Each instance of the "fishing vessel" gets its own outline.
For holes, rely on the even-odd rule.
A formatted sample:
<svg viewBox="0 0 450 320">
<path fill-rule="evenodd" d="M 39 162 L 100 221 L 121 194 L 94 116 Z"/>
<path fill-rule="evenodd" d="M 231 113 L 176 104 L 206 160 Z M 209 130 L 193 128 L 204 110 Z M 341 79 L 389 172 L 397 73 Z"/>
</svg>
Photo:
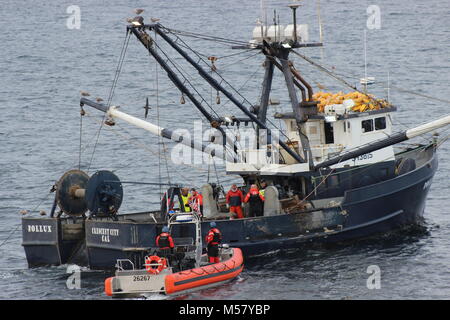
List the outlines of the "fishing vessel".
<svg viewBox="0 0 450 320">
<path fill-rule="evenodd" d="M 245 194 L 253 184 L 260 186 L 265 180 L 263 215 L 250 217 L 248 205 L 243 205 L 244 219 L 231 219 L 226 204 L 222 186 L 205 182 L 201 188 L 204 209 L 201 224 L 201 232 L 204 237 L 210 222 L 215 221 L 223 236 L 223 241 L 241 250 L 246 257 L 289 248 L 296 248 L 314 243 L 333 243 L 376 235 L 419 223 L 423 216 L 427 196 L 438 165 L 437 150 L 442 141 L 435 135 L 431 141 L 395 151 L 394 145 L 446 126 L 450 123 L 449 115 L 404 131 L 395 131 L 392 118 L 397 108 L 388 101 L 380 99 L 347 83 L 350 92 L 316 92 L 289 57 L 294 54 L 336 77 L 300 52 L 309 48 L 322 46 L 322 42 L 310 42 L 305 33 L 305 27 L 296 23 L 296 6 L 292 6 L 293 23 L 283 27 L 274 19 L 274 25 L 260 24 L 255 27 L 252 40 L 233 45 L 235 50 L 252 50 L 261 54 L 264 59 L 265 74 L 262 80 L 262 91 L 257 105 L 252 104 L 220 74 L 214 64 L 215 58 L 198 55 L 180 36 L 186 32 L 169 28 L 158 22 L 147 24 L 142 16 L 134 17 L 126 27 L 127 39 L 134 38 L 142 45 L 144 53 L 154 59 L 179 91 L 181 96 L 180 107 L 187 100 L 198 109 L 210 127 L 209 141 L 197 140 L 181 135 L 172 128 L 164 128 L 144 119 L 132 116 L 109 102 L 94 101 L 83 95 L 80 100 L 82 117 L 87 109 L 105 114 L 105 125 L 112 125 L 116 122 L 126 122 L 161 137 L 200 151 L 212 158 L 224 159 L 226 173 L 241 176 L 243 183 L 240 188 Z M 155 246 L 155 238 L 168 221 L 170 211 L 185 212 L 180 190 L 183 185 L 169 185 L 159 207 L 143 212 L 120 212 L 126 178 L 121 181 L 112 171 L 102 170 L 90 176 L 77 168 L 64 174 L 54 186 L 55 198 L 49 217 L 22 217 L 23 244 L 29 266 L 75 263 L 95 269 L 113 269 L 118 259 L 127 259 L 137 266 L 142 266 L 147 255 Z M 172 60 L 159 49 L 158 42 L 163 42 L 175 51 L 217 94 L 229 100 L 236 113 L 229 107 L 225 116 L 210 113 L 207 103 Z M 283 125 L 277 129 L 268 116 L 270 109 L 272 82 L 276 70 L 282 72 L 289 96 L 291 111 L 273 114 Z M 195 237 L 195 227 L 179 224 L 172 227 L 173 238 Z M 235 128 L 252 132 L 251 145 L 245 147 Z M 208 39 L 207 35 L 188 33 L 192 37 Z"/>
<path fill-rule="evenodd" d="M 196 229 L 195 238 L 175 238 L 174 242 L 179 244 L 174 248 L 174 252 L 167 257 L 159 257 L 157 249 L 144 258 L 144 268 L 140 269 L 130 259 L 117 259 L 115 277 L 110 277 L 105 280 L 105 294 L 115 298 L 145 297 L 151 294 L 162 294 L 171 296 L 184 294 L 194 291 L 219 286 L 236 278 L 243 271 L 243 257 L 240 248 L 231 248 L 225 244 L 219 246 L 219 263 L 210 263 L 206 254 L 202 255 L 201 218 L 193 211 L 192 213 L 175 213 L 170 216 L 168 223 L 169 230 L 178 225 L 186 226 L 191 224 Z"/>
</svg>

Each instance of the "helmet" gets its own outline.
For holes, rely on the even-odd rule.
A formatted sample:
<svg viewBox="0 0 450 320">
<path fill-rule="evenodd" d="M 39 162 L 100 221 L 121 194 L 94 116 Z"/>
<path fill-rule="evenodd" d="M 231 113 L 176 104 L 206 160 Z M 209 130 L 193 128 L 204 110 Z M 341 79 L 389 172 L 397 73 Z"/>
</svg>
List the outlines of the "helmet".
<svg viewBox="0 0 450 320">
<path fill-rule="evenodd" d="M 162 229 L 162 232 L 169 232 L 169 230 L 168 226 L 164 226 Z"/>
<path fill-rule="evenodd" d="M 210 225 L 211 229 L 212 228 L 216 227 L 216 223 L 215 222 L 211 222 Z"/>
</svg>

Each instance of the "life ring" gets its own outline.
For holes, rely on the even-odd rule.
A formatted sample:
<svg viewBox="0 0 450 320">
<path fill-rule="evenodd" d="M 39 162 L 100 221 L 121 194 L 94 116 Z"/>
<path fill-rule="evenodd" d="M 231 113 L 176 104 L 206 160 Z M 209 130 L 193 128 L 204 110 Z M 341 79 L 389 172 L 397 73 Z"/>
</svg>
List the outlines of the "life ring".
<svg viewBox="0 0 450 320">
<path fill-rule="evenodd" d="M 164 269 L 167 267 L 166 259 L 155 255 L 154 256 L 146 257 L 145 260 L 145 267 L 147 272 L 154 274 L 158 274 Z"/>
</svg>

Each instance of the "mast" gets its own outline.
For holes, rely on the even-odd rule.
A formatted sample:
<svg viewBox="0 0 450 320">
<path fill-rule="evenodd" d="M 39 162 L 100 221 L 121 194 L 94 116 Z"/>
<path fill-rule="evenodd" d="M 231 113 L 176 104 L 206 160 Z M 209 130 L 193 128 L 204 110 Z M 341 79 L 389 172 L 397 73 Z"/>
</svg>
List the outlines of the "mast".
<svg viewBox="0 0 450 320">
<path fill-rule="evenodd" d="M 265 69 L 265 73 L 263 83 L 259 109 L 258 114 L 258 118 L 261 122 L 266 123 L 267 110 L 269 105 L 270 93 L 272 85 L 273 74 L 274 68 L 274 64 L 272 60 L 267 56 L 264 65 Z"/>
</svg>

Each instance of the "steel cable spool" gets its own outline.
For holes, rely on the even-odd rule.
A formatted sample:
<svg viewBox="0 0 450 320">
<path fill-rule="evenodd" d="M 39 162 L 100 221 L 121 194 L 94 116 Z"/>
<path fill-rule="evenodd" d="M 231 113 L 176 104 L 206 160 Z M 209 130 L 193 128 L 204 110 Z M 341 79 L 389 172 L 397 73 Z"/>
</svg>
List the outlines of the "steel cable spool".
<svg viewBox="0 0 450 320">
<path fill-rule="evenodd" d="M 123 199 L 123 191 L 122 184 L 117 176 L 110 171 L 102 170 L 92 175 L 87 184 L 85 199 L 87 206 L 92 216 L 101 216 L 106 217 L 115 215 L 120 207 Z"/>
<path fill-rule="evenodd" d="M 84 191 L 88 183 L 89 177 L 87 174 L 82 171 L 78 170 L 70 170 L 63 175 L 56 184 L 56 200 L 59 207 L 65 214 L 72 216 L 79 216 L 84 214 L 87 210 L 87 205 L 84 198 Z"/>
</svg>

